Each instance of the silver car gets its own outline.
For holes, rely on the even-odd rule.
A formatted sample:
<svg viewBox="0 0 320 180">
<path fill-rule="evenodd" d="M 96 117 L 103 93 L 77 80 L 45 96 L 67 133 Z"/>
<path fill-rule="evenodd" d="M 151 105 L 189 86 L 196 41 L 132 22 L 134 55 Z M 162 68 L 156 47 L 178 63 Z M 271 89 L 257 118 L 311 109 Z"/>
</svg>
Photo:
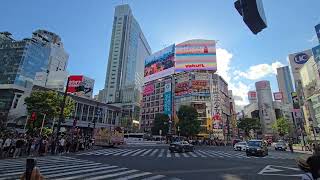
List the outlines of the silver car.
<svg viewBox="0 0 320 180">
<path fill-rule="evenodd" d="M 246 151 L 246 148 L 247 144 L 244 140 L 243 142 L 239 142 L 234 145 L 234 150 L 237 151 Z"/>
<path fill-rule="evenodd" d="M 275 145 L 275 150 L 286 151 L 287 147 L 285 143 L 286 142 L 281 141 L 279 143 L 278 141 Z"/>
</svg>

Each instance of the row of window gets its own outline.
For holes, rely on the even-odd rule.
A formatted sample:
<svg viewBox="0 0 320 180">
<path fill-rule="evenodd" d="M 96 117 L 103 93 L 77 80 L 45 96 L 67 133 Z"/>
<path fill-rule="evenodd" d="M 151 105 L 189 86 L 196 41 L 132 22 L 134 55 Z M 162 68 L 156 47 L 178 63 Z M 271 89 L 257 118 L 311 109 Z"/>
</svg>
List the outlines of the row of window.
<svg viewBox="0 0 320 180">
<path fill-rule="evenodd" d="M 142 114 L 149 113 L 158 112 L 162 112 L 164 108 L 165 107 L 161 106 L 160 107 L 146 108 L 142 109 Z"/>
</svg>

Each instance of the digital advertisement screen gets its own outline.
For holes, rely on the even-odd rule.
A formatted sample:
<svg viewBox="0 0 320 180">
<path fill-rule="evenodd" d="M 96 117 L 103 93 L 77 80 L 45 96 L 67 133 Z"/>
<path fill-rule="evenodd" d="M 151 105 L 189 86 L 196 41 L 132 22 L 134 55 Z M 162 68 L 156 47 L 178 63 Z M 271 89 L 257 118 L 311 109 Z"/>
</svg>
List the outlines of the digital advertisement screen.
<svg viewBox="0 0 320 180">
<path fill-rule="evenodd" d="M 177 72 L 195 70 L 217 70 L 216 53 L 216 44 L 214 40 L 189 40 L 191 41 L 186 41 L 177 45 L 176 46 L 175 68 L 176 73 Z"/>
</svg>

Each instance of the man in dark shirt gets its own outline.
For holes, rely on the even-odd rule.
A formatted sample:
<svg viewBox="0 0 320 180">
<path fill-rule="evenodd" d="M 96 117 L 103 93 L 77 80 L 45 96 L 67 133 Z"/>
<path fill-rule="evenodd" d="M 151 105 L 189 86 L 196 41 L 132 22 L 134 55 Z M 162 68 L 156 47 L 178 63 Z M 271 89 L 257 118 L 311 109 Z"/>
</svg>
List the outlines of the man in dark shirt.
<svg viewBox="0 0 320 180">
<path fill-rule="evenodd" d="M 16 142 L 16 148 L 14 153 L 13 158 L 19 157 L 21 153 L 22 145 L 23 147 L 24 141 L 20 138 L 18 138 Z"/>
</svg>

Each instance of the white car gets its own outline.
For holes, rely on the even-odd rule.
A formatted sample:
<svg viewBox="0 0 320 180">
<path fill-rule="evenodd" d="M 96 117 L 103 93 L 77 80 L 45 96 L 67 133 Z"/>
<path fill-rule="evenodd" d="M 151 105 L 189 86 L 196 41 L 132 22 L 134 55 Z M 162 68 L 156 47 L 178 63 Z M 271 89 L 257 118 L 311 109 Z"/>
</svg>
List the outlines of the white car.
<svg viewBox="0 0 320 180">
<path fill-rule="evenodd" d="M 234 145 L 234 150 L 237 151 L 246 151 L 246 148 L 247 144 L 244 140 L 244 142 L 239 142 Z"/>
</svg>

